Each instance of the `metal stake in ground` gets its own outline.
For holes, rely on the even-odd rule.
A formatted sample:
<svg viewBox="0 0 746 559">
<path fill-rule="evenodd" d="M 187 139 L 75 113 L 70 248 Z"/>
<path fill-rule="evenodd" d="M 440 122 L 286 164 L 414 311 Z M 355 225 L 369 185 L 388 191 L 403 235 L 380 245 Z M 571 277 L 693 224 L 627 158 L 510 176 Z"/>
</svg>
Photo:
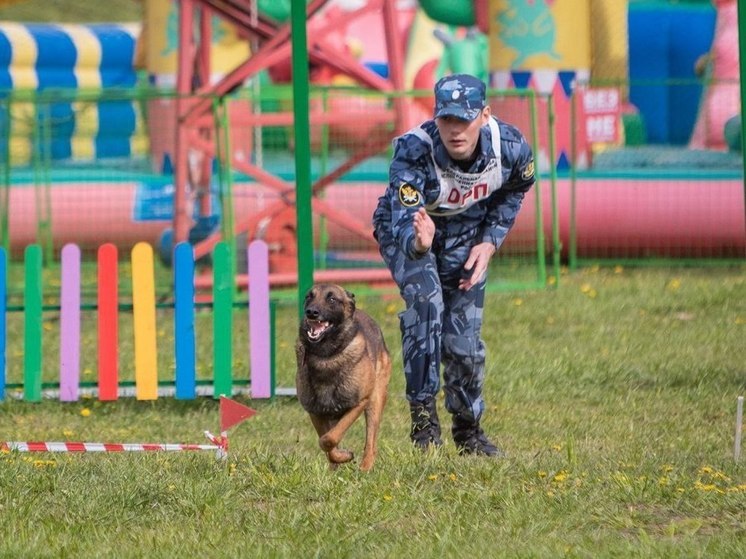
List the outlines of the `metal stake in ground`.
<svg viewBox="0 0 746 559">
<path fill-rule="evenodd" d="M 742 429 L 743 417 L 743 413 L 744 397 L 740 395 L 737 399 L 736 429 L 735 433 L 734 456 L 735 461 L 739 461 L 741 448 Z"/>
</svg>

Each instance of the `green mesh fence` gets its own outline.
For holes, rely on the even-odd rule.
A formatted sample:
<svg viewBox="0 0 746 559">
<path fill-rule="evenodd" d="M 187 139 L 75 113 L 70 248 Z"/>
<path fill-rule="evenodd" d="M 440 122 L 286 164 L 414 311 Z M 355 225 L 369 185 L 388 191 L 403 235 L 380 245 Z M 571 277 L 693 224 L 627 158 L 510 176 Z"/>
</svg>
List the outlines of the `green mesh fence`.
<svg viewBox="0 0 746 559">
<path fill-rule="evenodd" d="M 190 107 L 205 100 L 208 109 L 187 128 L 187 198 L 184 210 L 190 216 L 189 239 L 196 247 L 207 246 L 206 240 L 221 238 L 235 245 L 236 275 L 245 275 L 247 241 L 262 238 L 270 245 L 270 270 L 276 274 L 294 274 L 299 241 L 313 243 L 316 270 L 358 270 L 357 281 L 367 287 L 366 269 L 380 280 L 384 268 L 371 234 L 371 217 L 378 198 L 386 188 L 391 141 L 395 133 L 396 106 L 403 106 L 412 125 L 432 114 L 428 104 L 432 92 L 415 92 L 394 96 L 351 87 L 310 89 L 311 138 L 310 153 L 314 198 L 313 239 L 295 239 L 295 145 L 290 87 L 254 83 L 223 98 L 176 98 L 173 93 L 146 89 L 121 91 L 50 90 L 30 95 L 12 91 L 0 99 L 3 191 L 0 201 L 0 234 L 11 261 L 9 286 L 16 285 L 14 264 L 22 264 L 23 249 L 34 242 L 42 247 L 48 290 L 54 298 L 54 278 L 61 248 L 69 242 L 80 246 L 85 264 L 94 264 L 98 248 L 106 242 L 117 245 L 123 269 L 123 293 L 127 291 L 127 267 L 132 246 L 141 241 L 151 244 L 159 256 L 157 288 L 165 297 L 170 289 L 170 257 L 173 241 L 177 103 Z M 518 221 L 490 271 L 490 289 L 545 286 L 547 257 L 558 254 L 557 239 L 552 237 L 552 178 L 547 168 L 538 167 L 544 177 L 527 197 Z M 533 92 L 492 92 L 491 99 L 497 115 L 509 115 L 533 143 L 548 135 L 549 121 L 539 118 Z M 95 295 L 95 273 L 84 274 L 83 291 Z M 205 249 L 199 272 L 209 271 L 209 249 Z"/>
</svg>

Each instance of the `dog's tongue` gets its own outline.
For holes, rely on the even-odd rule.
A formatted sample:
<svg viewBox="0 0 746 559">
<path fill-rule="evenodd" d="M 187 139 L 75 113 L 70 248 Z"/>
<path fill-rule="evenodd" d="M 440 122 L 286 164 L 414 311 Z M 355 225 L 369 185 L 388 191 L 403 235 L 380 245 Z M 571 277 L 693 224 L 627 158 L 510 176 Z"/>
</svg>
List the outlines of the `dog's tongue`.
<svg viewBox="0 0 746 559">
<path fill-rule="evenodd" d="M 321 336 L 328 326 L 328 322 L 316 321 L 308 320 L 308 333 L 310 338 L 315 339 Z"/>
</svg>

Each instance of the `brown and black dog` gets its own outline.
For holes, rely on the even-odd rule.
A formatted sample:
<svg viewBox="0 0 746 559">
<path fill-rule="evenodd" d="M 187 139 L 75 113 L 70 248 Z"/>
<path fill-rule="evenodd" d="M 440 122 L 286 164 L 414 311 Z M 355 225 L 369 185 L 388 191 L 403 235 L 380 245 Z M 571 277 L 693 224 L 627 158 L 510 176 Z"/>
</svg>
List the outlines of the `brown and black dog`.
<svg viewBox="0 0 746 559">
<path fill-rule="evenodd" d="M 307 292 L 304 303 L 304 316 L 301 321 L 296 346 L 297 366 L 296 385 L 298 398 L 303 408 L 309 413 L 311 421 L 318 434 L 320 447 L 325 452 L 332 467 L 353 460 L 353 453 L 338 447 L 344 435 L 357 418 L 365 411 L 366 429 L 365 446 L 360 469 L 366 471 L 373 467 L 377 451 L 377 439 L 391 372 L 391 360 L 380 328 L 372 318 L 364 312 L 356 309 L 355 296 L 336 284 L 316 284 Z"/>
</svg>

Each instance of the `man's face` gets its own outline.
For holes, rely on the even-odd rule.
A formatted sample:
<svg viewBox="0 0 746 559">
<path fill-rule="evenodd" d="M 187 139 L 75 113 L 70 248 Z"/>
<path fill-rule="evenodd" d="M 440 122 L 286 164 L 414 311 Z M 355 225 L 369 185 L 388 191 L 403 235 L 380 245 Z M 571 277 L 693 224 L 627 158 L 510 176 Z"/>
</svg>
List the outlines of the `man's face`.
<svg viewBox="0 0 746 559">
<path fill-rule="evenodd" d="M 483 125 L 487 124 L 490 117 L 490 107 L 486 106 L 474 120 L 470 121 L 463 120 L 453 116 L 449 116 L 439 117 L 435 119 L 443 143 L 451 158 L 458 161 L 463 160 L 467 160 L 471 158 L 476 148 L 479 139 L 480 129 Z"/>
</svg>

